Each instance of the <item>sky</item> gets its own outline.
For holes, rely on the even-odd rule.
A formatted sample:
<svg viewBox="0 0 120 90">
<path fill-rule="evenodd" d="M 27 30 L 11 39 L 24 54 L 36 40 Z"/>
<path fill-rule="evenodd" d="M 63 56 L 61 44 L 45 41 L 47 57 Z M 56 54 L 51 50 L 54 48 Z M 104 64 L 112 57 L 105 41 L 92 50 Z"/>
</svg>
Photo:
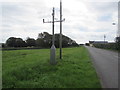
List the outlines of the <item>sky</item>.
<svg viewBox="0 0 120 90">
<path fill-rule="evenodd" d="M 90 41 L 103 41 L 104 39 L 104 35 L 106 35 L 106 40 L 113 43 L 117 33 L 118 17 L 118 0 L 108 0 L 100 1 L 94 0 L 90 0 L 89 2 L 85 0 L 62 0 L 62 4 L 63 10 L 62 8 L 63 18 L 65 18 L 65 22 L 63 22 L 62 33 L 67 36 L 76 41 L 77 43 L 82 44 L 87 43 Z M 0 25 L 1 23 L 0 32 L 1 32 L 0 39 L 1 37 L 0 43 L 5 43 L 6 40 L 10 37 L 18 37 L 24 39 L 22 40 L 26 40 L 28 36 L 29 37 L 32 38 L 37 39 L 38 35 L 38 33 L 45 32 L 52 34 L 52 24 L 50 23 L 43 23 L 43 19 L 45 19 L 45 21 L 51 21 L 52 19 L 52 8 L 55 7 L 55 20 L 59 20 L 60 16 L 59 14 L 60 12 L 59 4 L 60 6 L 60 0 L 28 0 L 25 1 L 21 0 L 14 0 L 10 2 L 9 0 L 3 0 L 5 1 L 0 1 L 0 20 L 1 18 Z M 60 32 L 59 25 L 61 23 L 56 22 L 55 25 L 55 33 L 59 33 Z M 117 25 L 112 25 L 113 21 Z"/>
</svg>

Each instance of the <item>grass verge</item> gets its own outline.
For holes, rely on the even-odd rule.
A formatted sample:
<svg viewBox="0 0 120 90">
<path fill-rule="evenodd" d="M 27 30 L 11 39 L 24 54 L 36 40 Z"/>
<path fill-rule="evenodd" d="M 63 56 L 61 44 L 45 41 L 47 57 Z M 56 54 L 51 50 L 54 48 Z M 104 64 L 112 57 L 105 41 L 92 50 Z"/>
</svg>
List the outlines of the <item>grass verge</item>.
<svg viewBox="0 0 120 90">
<path fill-rule="evenodd" d="M 86 48 L 84 47 L 78 47 L 76 48 L 63 48 L 63 58 L 61 61 L 59 58 L 59 49 L 56 50 L 57 56 L 57 65 L 53 65 L 55 66 L 49 64 L 50 50 L 48 49 L 26 50 L 19 50 L 7 51 L 3 51 L 2 63 L 3 69 L 2 77 L 3 79 L 3 88 L 101 88 L 99 80 L 94 69 L 90 60 L 89 54 Z"/>
</svg>

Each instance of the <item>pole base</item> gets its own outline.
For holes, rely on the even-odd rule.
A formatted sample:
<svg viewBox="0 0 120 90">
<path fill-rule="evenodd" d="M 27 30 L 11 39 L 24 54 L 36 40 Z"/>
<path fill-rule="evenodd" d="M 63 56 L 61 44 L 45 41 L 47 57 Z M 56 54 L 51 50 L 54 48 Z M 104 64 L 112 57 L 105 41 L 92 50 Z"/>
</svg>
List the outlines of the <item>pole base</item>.
<svg viewBox="0 0 120 90">
<path fill-rule="evenodd" d="M 54 45 L 55 44 L 53 44 L 50 50 L 50 64 L 53 65 L 57 64 L 56 59 L 56 49 Z"/>
</svg>

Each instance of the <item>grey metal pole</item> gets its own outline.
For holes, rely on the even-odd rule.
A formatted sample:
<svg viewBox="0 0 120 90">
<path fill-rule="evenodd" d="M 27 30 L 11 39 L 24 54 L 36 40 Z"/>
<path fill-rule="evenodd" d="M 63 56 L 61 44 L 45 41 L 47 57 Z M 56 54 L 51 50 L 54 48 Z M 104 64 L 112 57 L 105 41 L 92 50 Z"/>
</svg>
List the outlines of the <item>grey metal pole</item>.
<svg viewBox="0 0 120 90">
<path fill-rule="evenodd" d="M 60 20 L 55 21 L 54 19 L 55 13 L 54 6 L 53 8 L 52 12 L 53 10 L 52 17 L 52 21 L 49 21 L 45 22 L 44 18 L 43 20 L 43 23 L 48 23 L 52 23 L 52 36 L 53 34 L 52 39 L 52 46 L 50 50 L 50 64 L 56 64 L 57 63 L 56 58 L 56 49 L 54 43 L 55 45 L 55 40 L 54 27 L 54 23 L 57 22 L 61 22 L 60 25 L 60 34 L 61 32 L 60 37 L 60 48 L 61 46 L 60 51 L 60 58 L 62 58 L 62 22 L 66 20 L 64 18 L 62 21 L 62 4 L 59 5 L 61 5 L 60 8 L 61 8 L 60 13 L 61 17 L 60 15 Z"/>
<path fill-rule="evenodd" d="M 57 63 L 55 58 L 56 54 L 56 49 L 54 43 L 55 45 L 55 40 L 54 27 L 54 23 L 56 22 L 60 22 L 60 59 L 62 59 L 62 22 L 66 20 L 64 18 L 62 21 L 62 3 L 60 0 L 60 20 L 55 21 L 54 19 L 55 13 L 54 7 L 53 6 L 52 20 L 53 21 L 49 21 L 45 22 L 44 18 L 43 21 L 43 23 L 52 23 L 52 36 L 53 34 L 52 39 L 52 46 L 50 52 L 50 63 L 52 64 L 56 64 Z"/>
<path fill-rule="evenodd" d="M 62 4 L 61 0 L 60 1 L 60 44 L 59 42 L 60 50 L 60 59 L 62 59 Z"/>
<path fill-rule="evenodd" d="M 53 7 L 52 20 L 53 20 L 52 23 L 53 23 L 52 28 L 52 35 L 53 33 L 52 42 L 52 46 L 50 52 L 50 64 L 54 65 L 55 63 L 56 65 L 56 49 L 54 45 L 55 36 L 54 33 L 54 13 L 55 15 L 54 11 L 54 7 Z"/>
<path fill-rule="evenodd" d="M 120 37 L 120 0 L 118 3 L 118 35 L 116 36 Z"/>
<path fill-rule="evenodd" d="M 104 49 L 105 47 L 105 40 L 106 36 L 104 34 Z"/>
<path fill-rule="evenodd" d="M 104 45 L 105 43 L 105 34 L 104 36 Z"/>
<path fill-rule="evenodd" d="M 52 20 L 53 25 L 52 26 L 52 35 L 53 33 L 52 41 L 52 45 L 54 45 L 55 36 L 54 33 L 54 15 L 55 15 L 54 11 L 54 7 L 53 7 Z"/>
</svg>

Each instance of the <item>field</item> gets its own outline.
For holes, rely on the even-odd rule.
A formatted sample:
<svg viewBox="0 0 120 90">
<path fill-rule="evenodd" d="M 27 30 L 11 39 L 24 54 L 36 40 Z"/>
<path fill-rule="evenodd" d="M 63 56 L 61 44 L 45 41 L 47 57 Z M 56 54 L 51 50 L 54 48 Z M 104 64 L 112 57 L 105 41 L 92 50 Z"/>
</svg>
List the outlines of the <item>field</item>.
<svg viewBox="0 0 120 90">
<path fill-rule="evenodd" d="M 59 58 L 59 49 L 56 50 L 57 55 L 56 60 L 57 58 L 57 65 L 51 65 L 49 64 L 50 50 L 48 49 L 21 50 L 17 50 L 3 51 L 2 60 L 2 66 L 3 70 L 2 74 L 3 82 L 3 88 L 101 88 L 101 86 L 99 80 L 91 62 L 89 54 L 86 48 L 84 47 L 78 47 L 74 48 L 64 48 L 63 51 L 63 58 L 61 61 Z"/>
</svg>

